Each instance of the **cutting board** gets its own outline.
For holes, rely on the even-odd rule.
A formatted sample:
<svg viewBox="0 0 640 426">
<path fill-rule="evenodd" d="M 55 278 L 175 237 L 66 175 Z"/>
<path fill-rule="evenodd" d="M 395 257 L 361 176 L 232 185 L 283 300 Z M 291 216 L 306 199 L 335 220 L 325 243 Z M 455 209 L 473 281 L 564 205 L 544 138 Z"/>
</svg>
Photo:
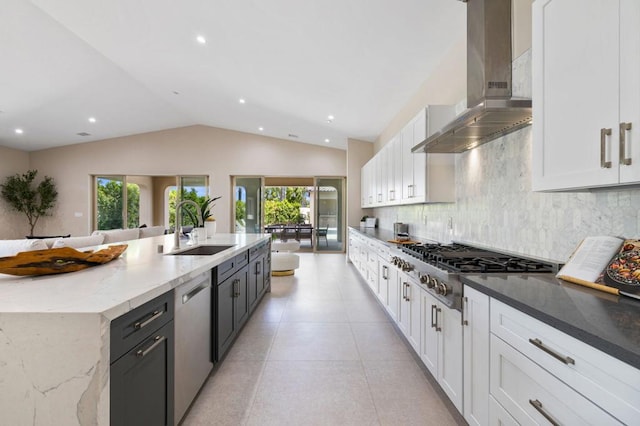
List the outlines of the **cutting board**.
<svg viewBox="0 0 640 426">
<path fill-rule="evenodd" d="M 395 244 L 403 245 L 408 244 L 419 244 L 419 242 L 418 241 L 410 240 L 388 240 L 388 242 Z"/>
</svg>

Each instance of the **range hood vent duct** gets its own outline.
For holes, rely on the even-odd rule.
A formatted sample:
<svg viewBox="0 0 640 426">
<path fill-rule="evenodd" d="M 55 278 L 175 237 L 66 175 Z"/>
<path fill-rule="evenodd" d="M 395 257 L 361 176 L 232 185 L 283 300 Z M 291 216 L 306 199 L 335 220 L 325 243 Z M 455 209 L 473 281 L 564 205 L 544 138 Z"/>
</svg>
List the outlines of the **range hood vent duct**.
<svg viewBox="0 0 640 426">
<path fill-rule="evenodd" d="M 412 152 L 441 153 L 460 153 L 532 124 L 532 103 L 530 99 L 512 98 L 511 9 L 511 0 L 467 0 L 467 109 L 446 126 L 427 137 L 424 141 L 412 148 Z"/>
</svg>

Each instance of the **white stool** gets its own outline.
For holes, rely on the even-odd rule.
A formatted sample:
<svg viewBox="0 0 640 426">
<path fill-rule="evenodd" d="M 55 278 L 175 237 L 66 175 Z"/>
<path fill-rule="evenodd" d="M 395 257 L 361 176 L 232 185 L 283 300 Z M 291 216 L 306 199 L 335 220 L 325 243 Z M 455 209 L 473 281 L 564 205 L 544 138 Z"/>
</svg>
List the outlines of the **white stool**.
<svg viewBox="0 0 640 426">
<path fill-rule="evenodd" d="M 271 247 L 272 252 L 287 252 L 298 251 L 300 247 L 300 242 L 293 240 L 294 241 L 280 242 L 272 242 Z"/>
<path fill-rule="evenodd" d="M 299 268 L 299 256 L 293 253 L 276 252 L 271 254 L 271 267 L 273 276 L 285 276 L 294 275 L 295 269 Z"/>
</svg>

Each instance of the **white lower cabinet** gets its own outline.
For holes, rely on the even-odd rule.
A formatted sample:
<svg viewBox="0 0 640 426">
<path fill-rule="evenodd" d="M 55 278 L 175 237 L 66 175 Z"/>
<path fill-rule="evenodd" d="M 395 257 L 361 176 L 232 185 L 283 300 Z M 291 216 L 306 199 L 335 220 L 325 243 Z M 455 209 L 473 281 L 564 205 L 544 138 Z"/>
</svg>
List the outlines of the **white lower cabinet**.
<svg viewBox="0 0 640 426">
<path fill-rule="evenodd" d="M 388 298 L 389 284 L 391 264 L 381 258 L 380 257 L 378 264 L 378 286 L 379 290 L 377 295 L 382 304 L 386 307 L 388 304 Z"/>
<path fill-rule="evenodd" d="M 398 323 L 399 327 L 416 352 L 420 351 L 421 333 L 421 287 L 415 282 L 405 273 L 399 271 L 400 296 L 398 316 Z"/>
<path fill-rule="evenodd" d="M 621 423 L 584 397 L 572 389 L 495 335 L 491 335 L 491 341 L 490 390 L 491 394 L 520 425 L 547 424 L 562 425 L 620 425 Z"/>
<path fill-rule="evenodd" d="M 396 267 L 391 267 L 388 271 L 389 276 L 388 283 L 388 289 L 387 294 L 388 298 L 386 308 L 389 314 L 393 320 L 397 322 L 399 317 L 400 291 L 399 272 Z"/>
<path fill-rule="evenodd" d="M 489 296 L 465 285 L 463 303 L 463 367 L 464 409 L 463 414 L 466 421 L 471 425 L 482 426 L 495 423 L 489 421 L 489 357 L 490 353 L 489 342 L 490 331 L 489 308 Z"/>
<path fill-rule="evenodd" d="M 492 396 L 488 395 L 489 403 L 488 424 L 498 426 L 520 426 L 518 423 Z"/>
<path fill-rule="evenodd" d="M 420 356 L 423 362 L 437 380 L 444 391 L 459 411 L 462 412 L 463 406 L 463 369 L 462 350 L 463 344 L 461 320 L 461 313 L 442 304 L 424 290 L 422 296 L 422 334 Z"/>
<path fill-rule="evenodd" d="M 491 342 L 490 383 L 491 395 L 520 423 L 532 423 L 531 419 L 544 420 L 543 411 L 564 424 L 638 424 L 640 417 L 640 370 L 635 368 L 524 313 L 492 298 L 490 302 Z"/>
</svg>

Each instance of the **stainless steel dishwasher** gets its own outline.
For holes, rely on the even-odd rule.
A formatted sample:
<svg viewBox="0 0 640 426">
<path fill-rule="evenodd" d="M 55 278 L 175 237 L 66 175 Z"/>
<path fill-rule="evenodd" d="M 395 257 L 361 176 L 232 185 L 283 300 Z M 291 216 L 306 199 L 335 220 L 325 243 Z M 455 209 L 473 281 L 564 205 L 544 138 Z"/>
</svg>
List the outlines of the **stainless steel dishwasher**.
<svg viewBox="0 0 640 426">
<path fill-rule="evenodd" d="M 206 272 L 177 288 L 175 294 L 175 317 L 174 321 L 175 333 L 175 355 L 174 410 L 175 426 L 179 423 L 209 374 L 213 366 L 211 359 L 211 272 Z"/>
</svg>

